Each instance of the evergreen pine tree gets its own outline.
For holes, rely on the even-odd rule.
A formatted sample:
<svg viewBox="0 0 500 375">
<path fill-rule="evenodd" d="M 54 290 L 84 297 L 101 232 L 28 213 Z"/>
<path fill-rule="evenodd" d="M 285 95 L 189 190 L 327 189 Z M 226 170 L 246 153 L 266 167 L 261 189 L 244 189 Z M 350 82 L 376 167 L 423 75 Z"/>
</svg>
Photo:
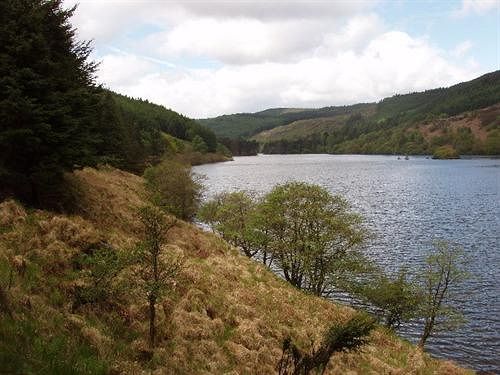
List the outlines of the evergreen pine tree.
<svg viewBox="0 0 500 375">
<path fill-rule="evenodd" d="M 95 160 L 95 148 L 98 142 L 94 112 L 99 99 L 94 82 L 95 63 L 87 61 L 91 50 L 89 43 L 76 41 L 75 30 L 68 21 L 76 8 L 63 9 L 61 0 L 2 0 L 0 4 L 0 198 L 11 195 L 28 203 L 40 206 L 51 206 L 58 200 L 63 173 L 83 165 L 92 164 Z"/>
</svg>

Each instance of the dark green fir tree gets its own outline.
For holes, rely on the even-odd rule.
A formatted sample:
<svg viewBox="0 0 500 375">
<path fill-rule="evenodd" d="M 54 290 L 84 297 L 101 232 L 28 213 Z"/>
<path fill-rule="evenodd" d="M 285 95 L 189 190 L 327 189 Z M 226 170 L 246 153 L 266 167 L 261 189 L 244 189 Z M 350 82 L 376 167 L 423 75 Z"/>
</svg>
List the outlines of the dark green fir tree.
<svg viewBox="0 0 500 375">
<path fill-rule="evenodd" d="M 55 206 L 59 199 L 64 172 L 94 163 L 100 140 L 95 113 L 100 97 L 100 89 L 94 84 L 95 63 L 88 61 L 91 50 L 89 42 L 81 42 L 76 39 L 75 30 L 69 22 L 75 8 L 64 9 L 61 0 L 1 0 L 0 5 L 0 198 L 12 196 L 35 206 Z"/>
</svg>

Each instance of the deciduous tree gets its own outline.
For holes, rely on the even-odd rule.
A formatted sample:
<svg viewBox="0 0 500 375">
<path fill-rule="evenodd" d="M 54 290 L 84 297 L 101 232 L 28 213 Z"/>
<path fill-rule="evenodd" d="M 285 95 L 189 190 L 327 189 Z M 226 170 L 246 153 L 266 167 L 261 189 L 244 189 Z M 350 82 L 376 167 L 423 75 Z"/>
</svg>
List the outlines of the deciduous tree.
<svg viewBox="0 0 500 375">
<path fill-rule="evenodd" d="M 458 284 L 468 278 L 463 251 L 459 246 L 450 244 L 444 241 L 436 241 L 434 245 L 436 249 L 426 258 L 426 266 L 422 273 L 422 285 L 424 292 L 424 297 L 422 303 L 422 313 L 424 320 L 424 325 L 422 335 L 419 342 L 419 346 L 423 348 L 428 338 L 438 329 L 443 328 L 450 329 L 461 323 L 462 319 L 461 315 L 456 309 L 449 305 L 452 295 L 452 289 Z"/>
<path fill-rule="evenodd" d="M 150 200 L 156 205 L 165 211 L 183 220 L 191 220 L 197 211 L 199 204 L 202 190 L 201 177 L 192 173 L 190 166 L 173 160 L 166 160 L 155 166 L 148 168 L 144 174 L 147 189 L 150 195 Z"/>
<path fill-rule="evenodd" d="M 269 247 L 273 254 L 275 260 L 275 264 L 283 274 L 285 278 L 295 286 L 309 291 L 317 295 L 324 295 L 329 293 L 338 272 L 345 272 L 347 267 L 351 267 L 356 263 L 348 260 L 358 258 L 358 251 L 366 236 L 366 232 L 361 225 L 361 217 L 351 211 L 346 200 L 339 196 L 334 196 L 320 186 L 301 182 L 290 182 L 276 187 L 264 197 L 262 205 L 262 213 L 266 218 L 267 235 L 269 236 Z"/>
<path fill-rule="evenodd" d="M 182 257 L 171 253 L 167 252 L 165 248 L 168 231 L 175 226 L 176 219 L 168 216 L 158 208 L 153 206 L 145 206 L 140 211 L 140 219 L 143 226 L 144 238 L 140 244 L 137 251 L 137 259 L 139 266 L 139 275 L 142 281 L 142 289 L 146 292 L 149 309 L 149 343 L 151 348 L 155 347 L 156 339 L 156 304 L 158 300 L 168 289 L 175 280 L 176 276 L 178 275 L 183 263 Z"/>
</svg>

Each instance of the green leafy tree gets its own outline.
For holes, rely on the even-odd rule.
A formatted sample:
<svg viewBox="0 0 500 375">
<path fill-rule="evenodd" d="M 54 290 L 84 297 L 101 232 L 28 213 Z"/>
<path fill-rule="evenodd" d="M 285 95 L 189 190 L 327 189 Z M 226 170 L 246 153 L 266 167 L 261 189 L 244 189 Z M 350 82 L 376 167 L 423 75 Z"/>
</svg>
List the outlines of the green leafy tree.
<svg viewBox="0 0 500 375">
<path fill-rule="evenodd" d="M 144 237 L 138 248 L 136 256 L 139 266 L 139 275 L 142 281 L 142 289 L 146 292 L 149 309 L 149 343 L 151 348 L 155 347 L 156 339 L 156 303 L 169 288 L 181 270 L 183 262 L 182 258 L 166 251 L 165 247 L 169 230 L 175 226 L 176 222 L 175 218 L 169 217 L 157 207 L 151 206 L 145 206 L 140 211 L 140 219 L 143 226 L 144 233 Z"/>
<path fill-rule="evenodd" d="M 195 136 L 194 136 L 191 142 L 192 144 L 193 150 L 201 153 L 205 153 L 208 151 L 208 147 L 203 138 L 198 135 L 197 135 Z"/>
<path fill-rule="evenodd" d="M 256 207 L 256 203 L 252 196 L 244 192 L 226 192 L 218 195 L 213 199 L 202 206 L 198 214 L 198 216 L 201 220 L 210 225 L 213 230 L 217 232 L 227 241 L 233 245 L 240 248 L 248 257 L 253 257 L 258 253 L 259 249 L 256 242 L 254 222 Z"/>
<path fill-rule="evenodd" d="M 75 30 L 69 22 L 75 8 L 63 9 L 62 0 L 4 0 L 0 5 L 0 195 L 12 195 L 34 205 L 55 205 L 58 200 L 63 173 L 79 166 L 91 164 L 95 161 L 95 146 L 97 142 L 95 131 L 94 110 L 98 99 L 94 83 L 95 63 L 87 61 L 91 50 L 89 42 L 76 41 Z"/>
<path fill-rule="evenodd" d="M 460 247 L 448 243 L 444 241 L 436 241 L 434 245 L 436 249 L 426 258 L 426 266 L 422 273 L 422 286 L 424 293 L 421 312 L 424 319 L 424 325 L 422 335 L 419 342 L 419 346 L 423 348 L 428 338 L 438 329 L 451 329 L 462 323 L 463 318 L 460 313 L 454 308 L 449 303 L 453 295 L 452 288 L 469 277 L 466 269 L 463 251 Z"/>
<path fill-rule="evenodd" d="M 165 211 L 178 217 L 184 220 L 191 220 L 194 216 L 198 209 L 202 190 L 201 177 L 193 173 L 190 166 L 178 162 L 173 160 L 166 160 L 155 166 L 148 168 L 144 174 L 147 189 L 150 195 L 150 200 L 156 205 Z"/>
<path fill-rule="evenodd" d="M 339 196 L 334 196 L 320 186 L 301 182 L 290 182 L 276 187 L 264 197 L 261 207 L 261 213 L 265 218 L 265 226 L 270 250 L 273 254 L 275 263 L 286 279 L 295 286 L 309 291 L 317 295 L 324 295 L 329 293 L 339 274 L 346 272 L 350 267 L 353 271 L 359 257 L 359 247 L 366 237 L 366 232 L 361 225 L 361 218 L 356 214 L 352 213 L 346 200 Z"/>
<path fill-rule="evenodd" d="M 369 281 L 354 293 L 371 304 L 376 309 L 376 313 L 380 318 L 384 320 L 386 326 L 390 328 L 398 328 L 401 324 L 419 316 L 419 306 L 422 295 L 420 290 L 413 281 L 409 279 L 406 270 L 402 269 L 394 278 L 378 273 L 374 278 L 369 278 Z"/>
</svg>

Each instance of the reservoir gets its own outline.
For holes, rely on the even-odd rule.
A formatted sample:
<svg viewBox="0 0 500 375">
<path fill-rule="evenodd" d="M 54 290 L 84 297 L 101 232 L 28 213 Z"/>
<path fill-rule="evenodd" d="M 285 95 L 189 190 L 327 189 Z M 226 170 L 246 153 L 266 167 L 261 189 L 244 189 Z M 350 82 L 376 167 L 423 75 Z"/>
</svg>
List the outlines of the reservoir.
<svg viewBox="0 0 500 375">
<path fill-rule="evenodd" d="M 261 155 L 247 157 L 235 157 L 234 161 L 197 166 L 194 171 L 205 176 L 205 198 L 223 191 L 241 190 L 265 193 L 275 185 L 293 180 L 319 184 L 334 194 L 342 194 L 351 204 L 353 209 L 364 217 L 365 225 L 373 236 L 366 247 L 368 255 L 389 272 L 394 272 L 404 265 L 410 270 L 418 268 L 431 248 L 433 240 L 441 239 L 459 244 L 464 250 L 472 277 L 460 286 L 452 303 L 462 311 L 467 322 L 455 331 L 438 332 L 427 341 L 426 349 L 435 356 L 454 360 L 466 367 L 500 374 L 500 200 L 500 159 L 476 158 L 453 160 L 433 160 L 422 157 L 411 157 L 407 160 L 393 156 L 337 155 Z M 416 344 L 422 329 L 418 323 L 405 325 L 398 333 Z"/>
</svg>

